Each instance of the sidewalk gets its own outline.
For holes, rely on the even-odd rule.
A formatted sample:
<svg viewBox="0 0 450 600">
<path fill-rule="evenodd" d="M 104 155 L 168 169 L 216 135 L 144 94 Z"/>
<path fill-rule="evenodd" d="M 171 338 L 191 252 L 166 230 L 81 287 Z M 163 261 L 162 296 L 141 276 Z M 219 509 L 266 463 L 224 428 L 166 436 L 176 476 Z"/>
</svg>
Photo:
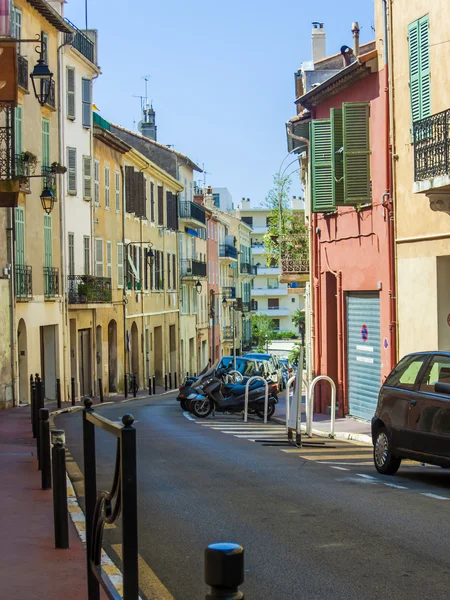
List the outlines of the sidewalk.
<svg viewBox="0 0 450 600">
<path fill-rule="evenodd" d="M 371 426 L 369 422 L 360 421 L 351 417 L 344 418 L 336 418 L 335 423 L 335 437 L 339 439 L 351 440 L 372 445 L 371 430 Z M 318 413 L 314 413 L 313 418 L 313 434 L 323 437 L 328 437 L 330 430 L 331 423 L 330 416 Z M 279 395 L 279 402 L 276 407 L 276 412 L 272 420 L 285 424 L 286 420 L 286 415 L 285 392 Z M 304 402 L 305 398 L 303 395 L 302 412 L 302 423 L 306 422 L 306 416 L 304 412 Z"/>
<path fill-rule="evenodd" d="M 72 522 L 69 517 L 69 532 L 70 550 L 55 550 L 54 543 L 52 490 L 42 491 L 40 473 L 37 469 L 36 442 L 31 435 L 30 406 L 0 411 L 0 437 L 2 452 L 0 463 L 0 504 L 2 511 L 0 545 L 1 565 L 0 569 L 1 585 L 1 597 L 10 600 L 81 600 L 87 598 L 86 567 L 86 556 L 84 547 L 76 532 Z M 101 599 L 106 600 L 106 596 L 101 592 Z"/>
</svg>

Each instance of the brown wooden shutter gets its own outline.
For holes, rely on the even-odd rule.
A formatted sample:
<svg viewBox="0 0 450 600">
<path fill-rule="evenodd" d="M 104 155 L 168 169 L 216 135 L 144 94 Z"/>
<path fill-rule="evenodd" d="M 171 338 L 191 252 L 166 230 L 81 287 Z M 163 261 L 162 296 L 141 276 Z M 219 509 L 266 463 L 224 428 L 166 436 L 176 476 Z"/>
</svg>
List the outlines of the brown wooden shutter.
<svg viewBox="0 0 450 600">
<path fill-rule="evenodd" d="M 154 184 L 155 183 L 151 182 L 150 187 L 150 200 L 151 218 L 151 222 L 155 222 L 155 208 L 154 189 Z"/>
<path fill-rule="evenodd" d="M 164 225 L 164 201 L 163 188 L 162 186 L 158 186 L 158 224 L 160 225 Z"/>
<path fill-rule="evenodd" d="M 126 194 L 126 212 L 131 213 L 135 213 L 135 185 L 134 168 L 126 166 L 125 168 Z"/>
</svg>

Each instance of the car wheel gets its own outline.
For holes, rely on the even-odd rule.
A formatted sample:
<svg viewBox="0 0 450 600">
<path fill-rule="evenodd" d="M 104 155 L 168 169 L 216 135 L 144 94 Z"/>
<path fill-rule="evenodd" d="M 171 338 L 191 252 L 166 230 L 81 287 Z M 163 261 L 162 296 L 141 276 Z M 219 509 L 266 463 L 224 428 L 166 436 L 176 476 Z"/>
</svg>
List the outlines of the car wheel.
<svg viewBox="0 0 450 600">
<path fill-rule="evenodd" d="M 385 427 L 381 427 L 377 432 L 374 444 L 374 452 L 373 454 L 375 467 L 380 474 L 394 475 L 398 471 L 402 459 L 394 455 L 391 450 L 391 443 L 389 439 L 388 433 Z"/>
</svg>

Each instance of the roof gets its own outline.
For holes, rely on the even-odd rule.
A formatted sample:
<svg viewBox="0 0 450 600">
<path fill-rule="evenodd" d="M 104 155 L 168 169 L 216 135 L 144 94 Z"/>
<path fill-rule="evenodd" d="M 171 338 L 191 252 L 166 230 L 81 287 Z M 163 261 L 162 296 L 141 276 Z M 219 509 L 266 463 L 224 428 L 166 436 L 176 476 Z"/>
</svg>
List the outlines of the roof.
<svg viewBox="0 0 450 600">
<path fill-rule="evenodd" d="M 70 26 L 56 10 L 45 0 L 27 0 L 28 3 L 34 8 L 52 25 L 59 31 L 65 33 L 73 33 L 74 30 Z"/>
<path fill-rule="evenodd" d="M 127 133 L 128 134 L 133 136 L 148 143 L 164 149 L 174 154 L 183 160 L 187 166 L 198 172 L 202 173 L 204 171 L 187 156 L 171 148 L 151 139 L 146 137 L 141 134 L 130 130 L 126 128 L 115 123 L 111 123 L 114 127 Z"/>
<path fill-rule="evenodd" d="M 315 87 L 305 94 L 296 99 L 296 103 L 306 108 L 310 109 L 318 105 L 323 99 L 331 94 L 335 94 L 352 83 L 367 76 L 372 72 L 372 68 L 369 62 L 378 57 L 376 49 L 358 57 L 357 60 L 341 70 L 336 74 L 332 76 L 319 85 Z"/>
<path fill-rule="evenodd" d="M 131 146 L 130 146 L 122 140 L 116 136 L 107 129 L 101 125 L 94 122 L 94 126 L 93 133 L 95 138 L 100 139 L 104 143 L 113 149 L 123 154 L 131 150 Z"/>
</svg>

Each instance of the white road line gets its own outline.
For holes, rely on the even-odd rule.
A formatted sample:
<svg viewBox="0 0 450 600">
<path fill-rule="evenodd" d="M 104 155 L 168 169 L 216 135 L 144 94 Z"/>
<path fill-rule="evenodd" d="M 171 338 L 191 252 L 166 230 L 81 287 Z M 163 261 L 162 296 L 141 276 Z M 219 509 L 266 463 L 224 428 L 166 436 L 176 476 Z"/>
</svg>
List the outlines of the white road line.
<svg viewBox="0 0 450 600">
<path fill-rule="evenodd" d="M 264 439 L 270 439 L 274 438 L 274 435 L 267 435 L 251 433 L 247 433 L 249 434 L 234 434 L 234 437 L 241 438 Z M 278 436 L 280 435 L 276 436 L 278 440 L 283 439 Z M 287 436 L 283 436 L 284 439 Z"/>
<path fill-rule="evenodd" d="M 336 466 L 335 466 L 330 467 L 337 470 L 346 471 L 350 471 L 350 469 L 342 467 Z"/>
<path fill-rule="evenodd" d="M 194 421 L 195 423 L 195 419 L 187 412 L 183 412 L 184 417 L 191 421 Z"/>
<path fill-rule="evenodd" d="M 373 476 L 372 476 L 364 474 L 357 474 L 357 476 L 367 479 L 373 480 L 377 479 Z"/>
<path fill-rule="evenodd" d="M 450 498 L 446 497 L 431 493 L 421 493 L 421 495 L 435 499 L 440 500 L 450 500 Z"/>
<path fill-rule="evenodd" d="M 383 481 L 384 485 L 385 485 L 392 488 L 406 490 L 404 489 L 409 489 L 408 487 L 391 483 L 384 483 Z"/>
</svg>

